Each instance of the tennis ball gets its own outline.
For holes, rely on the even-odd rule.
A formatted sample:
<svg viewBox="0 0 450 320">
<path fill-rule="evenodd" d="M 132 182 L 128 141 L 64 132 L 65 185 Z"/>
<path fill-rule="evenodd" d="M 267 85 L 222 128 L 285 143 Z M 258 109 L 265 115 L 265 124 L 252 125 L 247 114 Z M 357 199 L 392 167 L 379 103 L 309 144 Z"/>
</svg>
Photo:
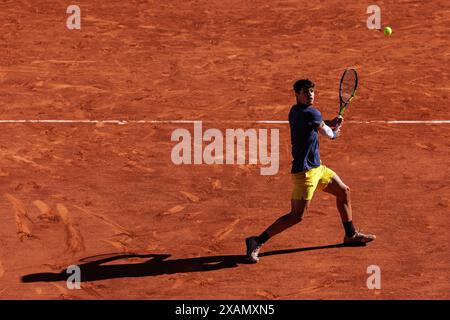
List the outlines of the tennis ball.
<svg viewBox="0 0 450 320">
<path fill-rule="evenodd" d="M 390 36 L 391 35 L 393 31 L 391 27 L 384 27 L 383 31 L 386 36 Z"/>
</svg>

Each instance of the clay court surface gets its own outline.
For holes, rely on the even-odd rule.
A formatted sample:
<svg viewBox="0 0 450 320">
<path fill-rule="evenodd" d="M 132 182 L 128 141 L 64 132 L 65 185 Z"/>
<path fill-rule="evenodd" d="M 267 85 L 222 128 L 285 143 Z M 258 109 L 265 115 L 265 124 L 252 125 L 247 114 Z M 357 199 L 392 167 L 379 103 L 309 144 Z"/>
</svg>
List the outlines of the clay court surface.
<svg viewBox="0 0 450 320">
<path fill-rule="evenodd" d="M 203 128 L 280 129 L 280 172 L 275 176 L 260 176 L 259 165 L 174 165 L 171 160 L 171 132 L 179 127 L 193 131 L 193 125 L 157 122 L 117 124 L 99 123 L 0 123 L 0 299 L 450 299 L 449 216 L 450 188 L 450 124 L 388 124 L 384 120 L 450 120 L 449 99 L 450 83 L 448 78 L 450 9 L 447 1 L 377 1 L 382 10 L 382 21 L 395 31 L 391 37 L 366 29 L 366 0 L 344 5 L 339 1 L 126 1 L 75 1 L 82 11 L 82 29 L 70 31 L 65 26 L 67 1 L 11 1 L 0 2 L 0 120 L 204 120 Z M 355 223 L 359 228 L 377 234 L 377 240 L 366 247 L 341 247 L 343 229 L 332 197 L 318 192 L 303 222 L 266 243 L 259 265 L 245 263 L 245 237 L 260 233 L 275 219 L 289 211 L 291 190 L 289 125 L 256 123 L 255 119 L 285 121 L 294 99 L 291 87 L 296 78 L 309 77 L 316 82 L 316 104 L 326 119 L 334 117 L 338 110 L 338 82 L 344 67 L 354 66 L 360 74 L 360 89 L 347 111 L 342 137 L 334 143 L 321 138 L 321 159 L 351 187 Z M 82 290 L 68 290 L 65 281 L 65 269 L 72 264 L 80 265 L 83 279 Z M 381 267 L 382 290 L 369 290 L 366 286 L 368 265 Z"/>
</svg>

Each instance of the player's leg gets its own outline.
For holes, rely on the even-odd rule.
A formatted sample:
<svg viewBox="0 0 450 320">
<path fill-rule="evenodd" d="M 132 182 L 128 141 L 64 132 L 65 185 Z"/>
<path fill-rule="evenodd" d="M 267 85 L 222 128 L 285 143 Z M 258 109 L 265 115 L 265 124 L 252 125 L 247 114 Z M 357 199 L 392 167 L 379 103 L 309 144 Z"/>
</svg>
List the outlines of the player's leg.
<svg viewBox="0 0 450 320">
<path fill-rule="evenodd" d="M 259 236 L 255 237 L 250 237 L 246 239 L 247 257 L 253 262 L 258 262 L 259 260 L 258 255 L 261 248 L 264 243 L 271 238 L 276 235 L 296 224 L 302 221 L 304 214 L 308 208 L 311 200 L 297 199 L 291 199 L 291 211 L 279 218 L 273 223 L 263 232 Z"/>
<path fill-rule="evenodd" d="M 262 233 L 258 237 L 253 236 L 246 239 L 247 255 L 250 260 L 254 262 L 258 261 L 258 255 L 262 246 L 267 240 L 301 221 L 305 212 L 308 208 L 312 199 L 315 190 L 319 181 L 321 171 L 317 168 L 304 172 L 296 173 L 292 174 L 293 187 L 291 199 L 291 211 L 278 219 L 273 223 Z"/>
<path fill-rule="evenodd" d="M 352 221 L 352 211 L 351 202 L 350 189 L 340 178 L 336 173 L 327 185 L 323 191 L 324 191 L 333 195 L 336 197 L 336 202 L 337 208 L 341 216 L 341 219 L 343 223 L 347 222 Z"/>
<path fill-rule="evenodd" d="M 336 197 L 336 203 L 345 231 L 344 244 L 363 244 L 374 240 L 377 236 L 370 234 L 364 234 L 357 230 L 354 226 L 352 218 L 352 210 L 351 203 L 350 188 L 341 180 L 339 176 L 326 167 L 324 175 L 324 179 L 320 182 L 324 185 L 323 191 L 331 194 Z"/>
<path fill-rule="evenodd" d="M 305 200 L 303 199 L 299 200 L 291 199 L 291 212 L 283 216 L 278 219 L 264 231 L 268 236 L 270 238 L 278 234 L 292 226 L 302 221 L 304 214 L 309 207 L 310 203 L 310 200 Z M 263 240 L 267 241 L 267 239 L 260 239 Z"/>
</svg>

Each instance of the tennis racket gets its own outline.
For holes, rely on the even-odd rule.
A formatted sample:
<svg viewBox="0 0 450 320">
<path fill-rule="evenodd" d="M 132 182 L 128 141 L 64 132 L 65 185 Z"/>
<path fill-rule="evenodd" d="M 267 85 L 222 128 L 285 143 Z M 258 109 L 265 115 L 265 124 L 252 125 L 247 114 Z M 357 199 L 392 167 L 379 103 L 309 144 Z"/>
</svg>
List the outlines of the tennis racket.
<svg viewBox="0 0 450 320">
<path fill-rule="evenodd" d="M 355 96 L 358 84 L 358 76 L 356 70 L 352 68 L 347 68 L 344 72 L 341 78 L 340 83 L 339 90 L 340 104 L 339 117 L 343 117 L 342 116 L 347 106 Z"/>
</svg>

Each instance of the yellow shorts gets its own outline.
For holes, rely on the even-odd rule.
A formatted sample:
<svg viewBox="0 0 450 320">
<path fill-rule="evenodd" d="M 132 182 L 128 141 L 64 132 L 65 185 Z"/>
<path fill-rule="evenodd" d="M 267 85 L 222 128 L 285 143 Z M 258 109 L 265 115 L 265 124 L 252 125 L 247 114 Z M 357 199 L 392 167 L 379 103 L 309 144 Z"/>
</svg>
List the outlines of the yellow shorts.
<svg viewBox="0 0 450 320">
<path fill-rule="evenodd" d="M 332 179 L 336 174 L 335 172 L 323 165 L 320 165 L 319 167 L 306 171 L 292 174 L 292 179 L 294 186 L 292 193 L 292 199 L 299 200 L 303 199 L 306 200 L 311 200 L 317 187 L 320 191 L 321 190 L 325 189 Z"/>
</svg>

